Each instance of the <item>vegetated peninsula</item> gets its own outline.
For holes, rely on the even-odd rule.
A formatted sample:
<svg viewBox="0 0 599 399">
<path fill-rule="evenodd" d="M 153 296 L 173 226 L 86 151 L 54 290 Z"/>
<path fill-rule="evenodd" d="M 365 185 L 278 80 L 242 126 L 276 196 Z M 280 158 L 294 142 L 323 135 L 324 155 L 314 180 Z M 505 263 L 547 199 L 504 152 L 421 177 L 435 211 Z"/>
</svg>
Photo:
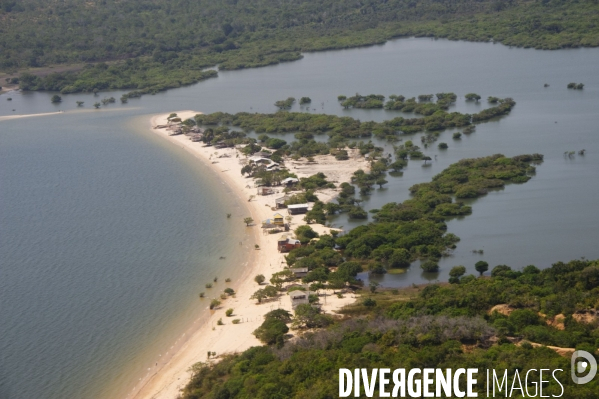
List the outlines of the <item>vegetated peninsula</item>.
<svg viewBox="0 0 599 399">
<path fill-rule="evenodd" d="M 49 2 L 38 0 L 1 0 L 0 5 L 0 70 L 12 85 L 21 81 L 21 88 L 27 90 L 55 90 L 67 93 L 123 89 L 133 91 L 135 96 L 181 86 L 214 76 L 216 72 L 202 70 L 216 65 L 223 70 L 256 67 L 300 59 L 302 52 L 355 47 L 382 43 L 392 38 L 407 36 L 425 36 L 476 41 L 493 41 L 516 46 L 552 49 L 599 45 L 599 27 L 596 23 L 599 5 L 595 0 L 553 0 L 531 1 L 462 0 L 454 1 L 416 0 L 378 0 L 367 2 L 342 2 L 327 0 L 319 2 L 210 1 L 162 0 L 124 2 L 112 0 Z M 34 76 L 22 72 L 29 69 Z"/>
<path fill-rule="evenodd" d="M 329 354 L 336 358 L 338 345 L 317 348 L 318 356 L 310 351 L 313 337 L 337 334 L 351 324 L 348 335 L 356 338 L 348 353 L 360 357 L 364 347 L 373 348 L 377 341 L 363 338 L 370 335 L 369 317 L 386 314 L 411 297 L 386 291 L 379 293 L 376 283 L 364 288 L 357 278 L 359 272 L 383 273 L 407 268 L 418 259 L 424 272 L 437 272 L 439 259 L 452 251 L 460 239 L 447 231 L 446 218 L 470 214 L 473 210 L 462 200 L 483 196 L 490 190 L 512 183 L 523 183 L 529 180 L 544 157 L 538 153 L 507 158 L 501 154 L 480 158 L 462 160 L 436 175 L 431 182 L 411 186 L 412 198 L 401 203 L 390 203 L 373 212 L 373 221 L 340 235 L 338 230 L 327 224 L 327 215 L 347 211 L 351 217 L 364 217 L 357 191 L 364 195 L 371 194 L 373 186 L 385 184 L 386 171 L 396 162 L 405 162 L 397 152 L 395 161 L 368 142 L 352 148 L 338 146 L 347 152 L 347 161 L 328 154 L 300 153 L 305 145 L 310 146 L 302 135 L 311 129 L 302 128 L 297 141 L 282 144 L 282 140 L 262 134 L 256 139 L 247 138 L 244 132 L 232 131 L 228 127 L 235 116 L 220 113 L 190 117 L 189 111 L 185 117 L 171 113 L 169 123 L 156 125 L 158 133 L 198 154 L 243 196 L 250 194 L 248 203 L 254 216 L 243 219 L 244 228 L 257 229 L 258 215 L 272 215 L 261 221 L 263 234 L 257 234 L 256 252 L 262 257 L 249 268 L 256 279 L 246 277 L 235 292 L 243 301 L 227 314 L 227 295 L 210 303 L 216 326 L 194 336 L 180 358 L 199 363 L 192 368 L 192 382 L 184 391 L 184 397 L 273 397 L 273 389 L 281 390 L 279 384 L 293 384 L 285 389 L 285 398 L 337 389 L 323 380 L 311 387 L 277 376 L 275 382 L 235 385 L 242 379 L 262 378 L 259 373 L 281 361 L 295 368 L 290 360 L 294 355 L 306 359 L 299 348 L 307 344 L 305 356 L 314 356 L 314 361 L 304 364 L 304 372 L 314 372 Z M 436 317 L 409 319 L 404 325 L 427 330 L 409 330 L 409 336 L 387 334 L 385 350 L 412 354 L 419 357 L 418 350 L 441 350 L 448 355 L 458 356 L 462 343 L 475 344 L 478 339 L 484 348 L 497 340 L 494 328 L 475 316 L 465 313 L 458 318 Z M 160 372 L 142 397 L 151 397 L 152 392 L 170 392 L 191 364 L 180 362 Z M 460 287 L 477 280 L 458 270 L 452 281 Z M 403 316 L 385 316 L 390 320 L 382 323 L 394 331 L 404 323 Z M 354 302 L 357 294 L 358 302 L 341 313 L 356 320 L 341 325 L 337 317 L 342 306 Z M 279 112 L 275 116 L 295 121 L 296 116 L 316 117 L 316 115 Z M 441 332 L 448 326 L 462 326 L 450 336 Z M 321 370 L 330 378 L 336 364 Z M 230 387 L 222 377 L 234 373 Z M 245 362 L 234 371 L 229 366 L 237 361 Z M 257 344 L 256 338 L 269 347 L 248 348 Z M 247 116 L 269 119 L 274 116 L 255 114 Z M 351 173 L 349 167 L 360 163 L 359 169 Z M 277 311 L 268 306 L 277 300 Z M 434 332 L 429 341 L 422 335 Z M 229 322 L 226 316 L 240 317 Z M 240 356 L 227 353 L 245 351 Z M 436 357 L 429 362 L 442 362 Z M 183 370 L 181 375 L 170 370 Z M 286 352 L 282 359 L 276 354 Z M 353 366 L 353 358 L 346 364 Z"/>
</svg>

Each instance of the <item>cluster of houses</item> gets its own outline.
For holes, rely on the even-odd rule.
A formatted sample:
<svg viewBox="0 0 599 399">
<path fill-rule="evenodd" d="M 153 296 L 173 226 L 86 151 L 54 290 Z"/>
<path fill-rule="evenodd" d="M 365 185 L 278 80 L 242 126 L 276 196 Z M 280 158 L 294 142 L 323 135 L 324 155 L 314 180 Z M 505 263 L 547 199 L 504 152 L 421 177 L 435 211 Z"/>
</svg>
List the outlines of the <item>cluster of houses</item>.
<svg viewBox="0 0 599 399">
<path fill-rule="evenodd" d="M 179 118 L 170 118 L 168 125 L 157 125 L 154 129 L 165 128 L 168 132 L 168 136 L 173 136 L 185 134 L 192 142 L 200 142 L 203 136 L 204 131 L 205 130 L 197 126 L 193 126 L 189 128 L 184 130 L 183 126 L 179 124 L 182 120 Z"/>
</svg>

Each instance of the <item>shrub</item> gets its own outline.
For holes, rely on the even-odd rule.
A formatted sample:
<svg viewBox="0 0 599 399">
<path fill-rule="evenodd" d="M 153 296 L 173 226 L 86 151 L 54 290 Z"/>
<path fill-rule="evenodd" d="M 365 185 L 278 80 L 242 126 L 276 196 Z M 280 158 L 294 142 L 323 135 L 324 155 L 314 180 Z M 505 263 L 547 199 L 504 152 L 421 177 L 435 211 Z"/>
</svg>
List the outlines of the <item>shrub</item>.
<svg viewBox="0 0 599 399">
<path fill-rule="evenodd" d="M 233 321 L 232 319 L 232 324 L 238 324 L 240 323 L 240 319 L 234 319 Z"/>
<path fill-rule="evenodd" d="M 231 317 L 233 315 L 233 311 L 235 311 L 231 308 L 230 308 L 228 309 L 227 309 L 225 313 L 227 317 Z"/>
<path fill-rule="evenodd" d="M 265 344 L 269 345 L 273 344 L 277 342 L 278 337 L 283 337 L 289 330 L 288 326 L 282 321 L 276 318 L 267 318 L 258 329 L 256 329 L 253 333 L 256 337 Z"/>
<path fill-rule="evenodd" d="M 219 318 L 217 322 L 217 325 L 224 325 L 223 320 L 222 322 L 222 318 Z"/>
<path fill-rule="evenodd" d="M 223 291 L 227 294 L 230 295 L 234 295 L 235 293 L 235 291 L 231 288 L 227 288 Z"/>
<path fill-rule="evenodd" d="M 216 308 L 222 303 L 219 300 L 215 299 L 213 299 L 210 304 L 210 308 L 211 310 Z"/>
<path fill-rule="evenodd" d="M 367 307 L 372 307 L 376 306 L 376 301 L 371 298 L 365 298 L 367 299 L 363 300 L 362 304 Z"/>
<path fill-rule="evenodd" d="M 295 315 L 294 324 L 308 328 L 319 328 L 328 326 L 332 323 L 332 319 L 328 316 L 321 314 L 320 309 L 315 308 L 309 304 L 301 304 L 296 307 L 295 311 Z"/>
<path fill-rule="evenodd" d="M 349 211 L 348 215 L 350 219 L 366 219 L 368 216 L 367 212 L 362 208 L 357 206 L 352 206 Z"/>
<path fill-rule="evenodd" d="M 420 266 L 424 272 L 437 272 L 439 269 L 438 263 L 432 260 L 428 260 L 423 262 L 422 262 Z"/>
<path fill-rule="evenodd" d="M 461 266 L 456 266 L 451 269 L 448 276 L 460 278 L 461 277 L 466 273 L 466 269 L 464 266 L 460 265 Z"/>
<path fill-rule="evenodd" d="M 276 309 L 271 311 L 264 315 L 264 318 L 267 319 L 271 318 L 273 319 L 277 319 L 286 323 L 290 322 L 292 318 L 292 317 L 291 313 L 286 310 L 282 309 Z"/>
<path fill-rule="evenodd" d="M 261 274 L 257 275 L 256 276 L 254 279 L 255 282 L 259 284 L 262 284 L 265 280 L 265 276 Z"/>
</svg>

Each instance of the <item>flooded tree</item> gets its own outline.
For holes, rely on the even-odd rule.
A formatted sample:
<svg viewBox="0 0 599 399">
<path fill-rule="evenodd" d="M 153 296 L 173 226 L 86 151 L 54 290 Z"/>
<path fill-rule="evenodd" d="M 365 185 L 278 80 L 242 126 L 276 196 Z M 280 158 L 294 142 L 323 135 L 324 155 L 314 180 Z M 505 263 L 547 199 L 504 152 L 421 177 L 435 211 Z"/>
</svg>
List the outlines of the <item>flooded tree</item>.
<svg viewBox="0 0 599 399">
<path fill-rule="evenodd" d="M 474 101 L 478 102 L 482 97 L 479 95 L 475 93 L 469 93 L 465 95 L 466 100 L 469 101 Z"/>
</svg>

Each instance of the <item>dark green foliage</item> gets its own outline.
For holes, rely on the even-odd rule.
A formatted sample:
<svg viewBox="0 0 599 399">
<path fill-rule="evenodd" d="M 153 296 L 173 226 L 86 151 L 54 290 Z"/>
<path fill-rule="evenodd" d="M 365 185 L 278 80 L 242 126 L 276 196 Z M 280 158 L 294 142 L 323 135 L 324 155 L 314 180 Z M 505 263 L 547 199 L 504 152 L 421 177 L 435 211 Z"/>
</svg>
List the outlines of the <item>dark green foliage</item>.
<svg viewBox="0 0 599 399">
<path fill-rule="evenodd" d="M 409 368 L 435 367 L 456 369 L 462 367 L 479 368 L 478 381 L 479 397 L 484 395 L 485 369 L 508 370 L 510 375 L 516 368 L 522 376 L 530 369 L 544 368 L 569 370 L 570 360 L 545 347 L 534 348 L 530 345 L 516 346 L 504 340 L 492 346 L 492 337 L 497 336 L 500 328 L 495 326 L 501 320 L 511 328 L 525 327 L 531 334 L 539 329 L 556 330 L 541 324 L 537 314 L 526 311 L 509 317 L 493 315 L 487 323 L 482 317 L 441 314 L 396 317 L 393 313 L 401 309 L 419 310 L 427 303 L 434 305 L 448 295 L 455 300 L 446 304 L 450 312 L 462 298 L 469 302 L 476 302 L 480 296 L 484 301 L 489 296 L 484 291 L 489 285 L 500 284 L 497 290 L 510 287 L 501 280 L 476 280 L 477 286 L 467 288 L 460 284 L 445 288 L 424 289 L 416 299 L 392 303 L 390 316 L 396 320 L 374 315 L 381 311 L 384 301 L 372 298 L 364 300 L 359 306 L 367 317 L 363 319 L 356 318 L 338 323 L 329 328 L 305 335 L 277 347 L 254 347 L 240 354 L 226 356 L 219 362 L 211 365 L 200 363 L 194 366 L 192 379 L 181 395 L 184 399 L 201 398 L 295 398 L 308 397 L 329 398 L 338 397 L 338 368 L 362 368 L 371 369 L 376 367 Z M 570 398 L 593 398 L 599 386 L 596 380 L 586 385 L 575 385 L 567 374 L 559 374 L 560 380 Z M 592 328 L 582 328 L 574 323 L 565 330 L 565 336 L 588 336 Z M 544 395 L 560 395 L 561 387 L 553 381 L 544 385 Z M 465 351 L 463 343 L 475 346 Z"/>
<path fill-rule="evenodd" d="M 479 95 L 475 93 L 469 93 L 465 95 L 466 100 L 469 101 L 474 101 L 478 102 L 482 97 Z"/>
<path fill-rule="evenodd" d="M 137 98 L 144 94 L 153 94 L 171 88 L 179 87 L 217 76 L 217 72 L 212 70 L 205 71 L 197 70 L 192 68 L 143 60 L 138 58 L 108 65 L 104 63 L 86 66 L 80 72 L 58 72 L 49 74 L 43 77 L 39 77 L 28 73 L 20 74 L 20 87 L 24 90 L 42 90 L 59 91 L 64 94 L 79 92 L 91 92 L 122 89 L 132 89 L 134 90 L 124 95 L 124 99 Z"/>
<path fill-rule="evenodd" d="M 482 261 L 477 261 L 475 264 L 475 268 L 480 274 L 482 277 L 482 274 L 488 270 L 488 266 L 489 266 L 487 262 L 480 260 Z"/>
<path fill-rule="evenodd" d="M 310 176 L 306 178 L 300 178 L 300 186 L 306 190 L 327 187 L 331 184 L 327 181 L 324 173 L 319 172 L 314 175 Z M 334 184 L 333 186 L 332 188 L 334 188 Z"/>
<path fill-rule="evenodd" d="M 51 99 L 51 102 L 54 103 L 58 103 L 62 102 L 62 98 L 58 95 L 53 95 Z"/>
<path fill-rule="evenodd" d="M 368 216 L 367 212 L 362 208 L 357 206 L 352 206 L 348 212 L 348 215 L 350 219 L 366 219 Z"/>
<path fill-rule="evenodd" d="M 265 344 L 270 345 L 276 343 L 278 338 L 283 336 L 289 331 L 289 327 L 283 321 L 278 318 L 272 318 L 265 316 L 265 320 L 260 327 L 253 332 L 256 337 Z"/>
<path fill-rule="evenodd" d="M 161 67 L 166 85 L 190 78 L 204 67 L 218 64 L 221 69 L 237 69 L 268 65 L 301 58 L 301 52 L 379 44 L 393 37 L 406 36 L 431 36 L 487 42 L 491 39 L 509 45 L 549 49 L 585 46 L 597 46 L 599 29 L 595 24 L 598 5 L 593 0 L 524 2 L 461 0 L 457 2 L 380 0 L 368 4 L 327 0 L 317 3 L 229 2 L 220 0 L 191 2 L 155 0 L 144 2 L 123 2 L 108 0 L 98 3 L 82 3 L 69 0 L 62 3 L 49 3 L 38 0 L 18 1 L 3 0 L 0 4 L 0 70 L 34 67 L 63 63 L 76 63 L 128 59 L 112 65 L 127 66 L 129 61 L 138 63 L 137 68 L 123 68 L 118 76 L 125 83 L 129 77 L 142 78 L 145 74 L 156 77 Z M 132 78 L 131 88 L 136 88 Z"/>
<path fill-rule="evenodd" d="M 349 158 L 348 152 L 345 150 L 339 150 L 335 151 L 334 155 L 337 160 L 348 160 Z"/>
<path fill-rule="evenodd" d="M 482 111 L 478 113 L 472 115 L 472 122 L 476 123 L 492 119 L 493 118 L 505 115 L 511 111 L 511 109 L 515 106 L 516 102 L 511 98 L 507 98 L 498 100 L 499 106 L 489 108 Z"/>
<path fill-rule="evenodd" d="M 311 227 L 306 225 L 303 225 L 298 227 L 295 231 L 296 237 L 303 243 L 308 243 L 311 239 L 316 238 L 319 236 Z"/>
<path fill-rule="evenodd" d="M 296 101 L 295 98 L 291 97 L 290 97 L 285 100 L 282 100 L 276 101 L 274 105 L 280 109 L 290 109 L 295 102 Z"/>
<path fill-rule="evenodd" d="M 325 327 L 332 324 L 333 320 L 331 317 L 321 313 L 320 309 L 309 304 L 301 304 L 296 307 L 295 311 L 294 324 L 300 327 L 311 328 L 320 328 Z"/>
<path fill-rule="evenodd" d="M 265 315 L 265 319 L 276 319 L 282 321 L 286 323 L 291 322 L 292 314 L 287 311 L 283 309 L 276 309 L 274 310 L 269 312 Z"/>
<path fill-rule="evenodd" d="M 305 215 L 304 219 L 308 224 L 313 223 L 324 224 L 326 223 L 325 206 L 321 201 L 317 201 L 309 211 Z"/>
<path fill-rule="evenodd" d="M 256 291 L 250 298 L 251 299 L 255 299 L 260 303 L 261 303 L 263 299 L 276 297 L 278 295 L 278 291 L 276 287 L 271 285 L 268 285 Z"/>
<path fill-rule="evenodd" d="M 439 268 L 438 263 L 432 260 L 427 260 L 423 262 L 422 262 L 420 266 L 424 272 L 428 272 L 430 273 L 434 272 L 438 272 Z"/>
<path fill-rule="evenodd" d="M 276 138 L 269 138 L 265 143 L 266 147 L 273 149 L 278 149 L 282 147 L 288 143 L 284 140 Z"/>
<path fill-rule="evenodd" d="M 368 109 L 379 108 L 383 108 L 384 103 L 383 102 L 385 98 L 383 95 L 378 95 L 372 94 L 365 96 L 359 94 L 355 95 L 344 100 L 341 104 L 344 108 L 363 108 Z"/>
<path fill-rule="evenodd" d="M 362 301 L 362 304 L 367 307 L 372 307 L 376 306 L 376 301 L 374 299 L 370 298 L 367 298 Z"/>
<path fill-rule="evenodd" d="M 459 279 L 461 277 L 466 273 L 466 269 L 465 267 L 460 265 L 461 266 L 456 266 L 451 269 L 449 273 L 450 278 L 451 277 L 454 277 Z"/>
<path fill-rule="evenodd" d="M 398 172 L 402 170 L 406 165 L 407 167 L 407 163 L 406 161 L 402 159 L 399 159 L 397 160 L 389 165 L 389 166 L 393 171 Z"/>
<path fill-rule="evenodd" d="M 593 325 L 581 324 L 570 318 L 574 313 L 596 308 L 599 280 L 588 278 L 598 269 L 597 261 L 585 261 L 577 260 L 566 263 L 556 263 L 551 268 L 540 271 L 536 268 L 528 266 L 526 273 L 514 271 L 506 265 L 495 267 L 490 279 L 468 279 L 463 276 L 460 283 L 447 286 L 429 286 L 420 293 L 419 297 L 408 303 L 397 303 L 389 308 L 388 315 L 395 318 L 413 317 L 417 315 L 484 316 L 494 305 L 507 304 L 515 309 L 508 317 L 496 312 L 488 321 L 498 329 L 500 334 L 511 335 L 522 335 L 533 342 L 564 347 L 573 347 L 585 343 L 595 344 L 599 338 L 599 332 Z M 561 331 L 547 324 L 538 312 L 550 318 L 559 314 L 565 315 L 565 330 Z"/>
</svg>

